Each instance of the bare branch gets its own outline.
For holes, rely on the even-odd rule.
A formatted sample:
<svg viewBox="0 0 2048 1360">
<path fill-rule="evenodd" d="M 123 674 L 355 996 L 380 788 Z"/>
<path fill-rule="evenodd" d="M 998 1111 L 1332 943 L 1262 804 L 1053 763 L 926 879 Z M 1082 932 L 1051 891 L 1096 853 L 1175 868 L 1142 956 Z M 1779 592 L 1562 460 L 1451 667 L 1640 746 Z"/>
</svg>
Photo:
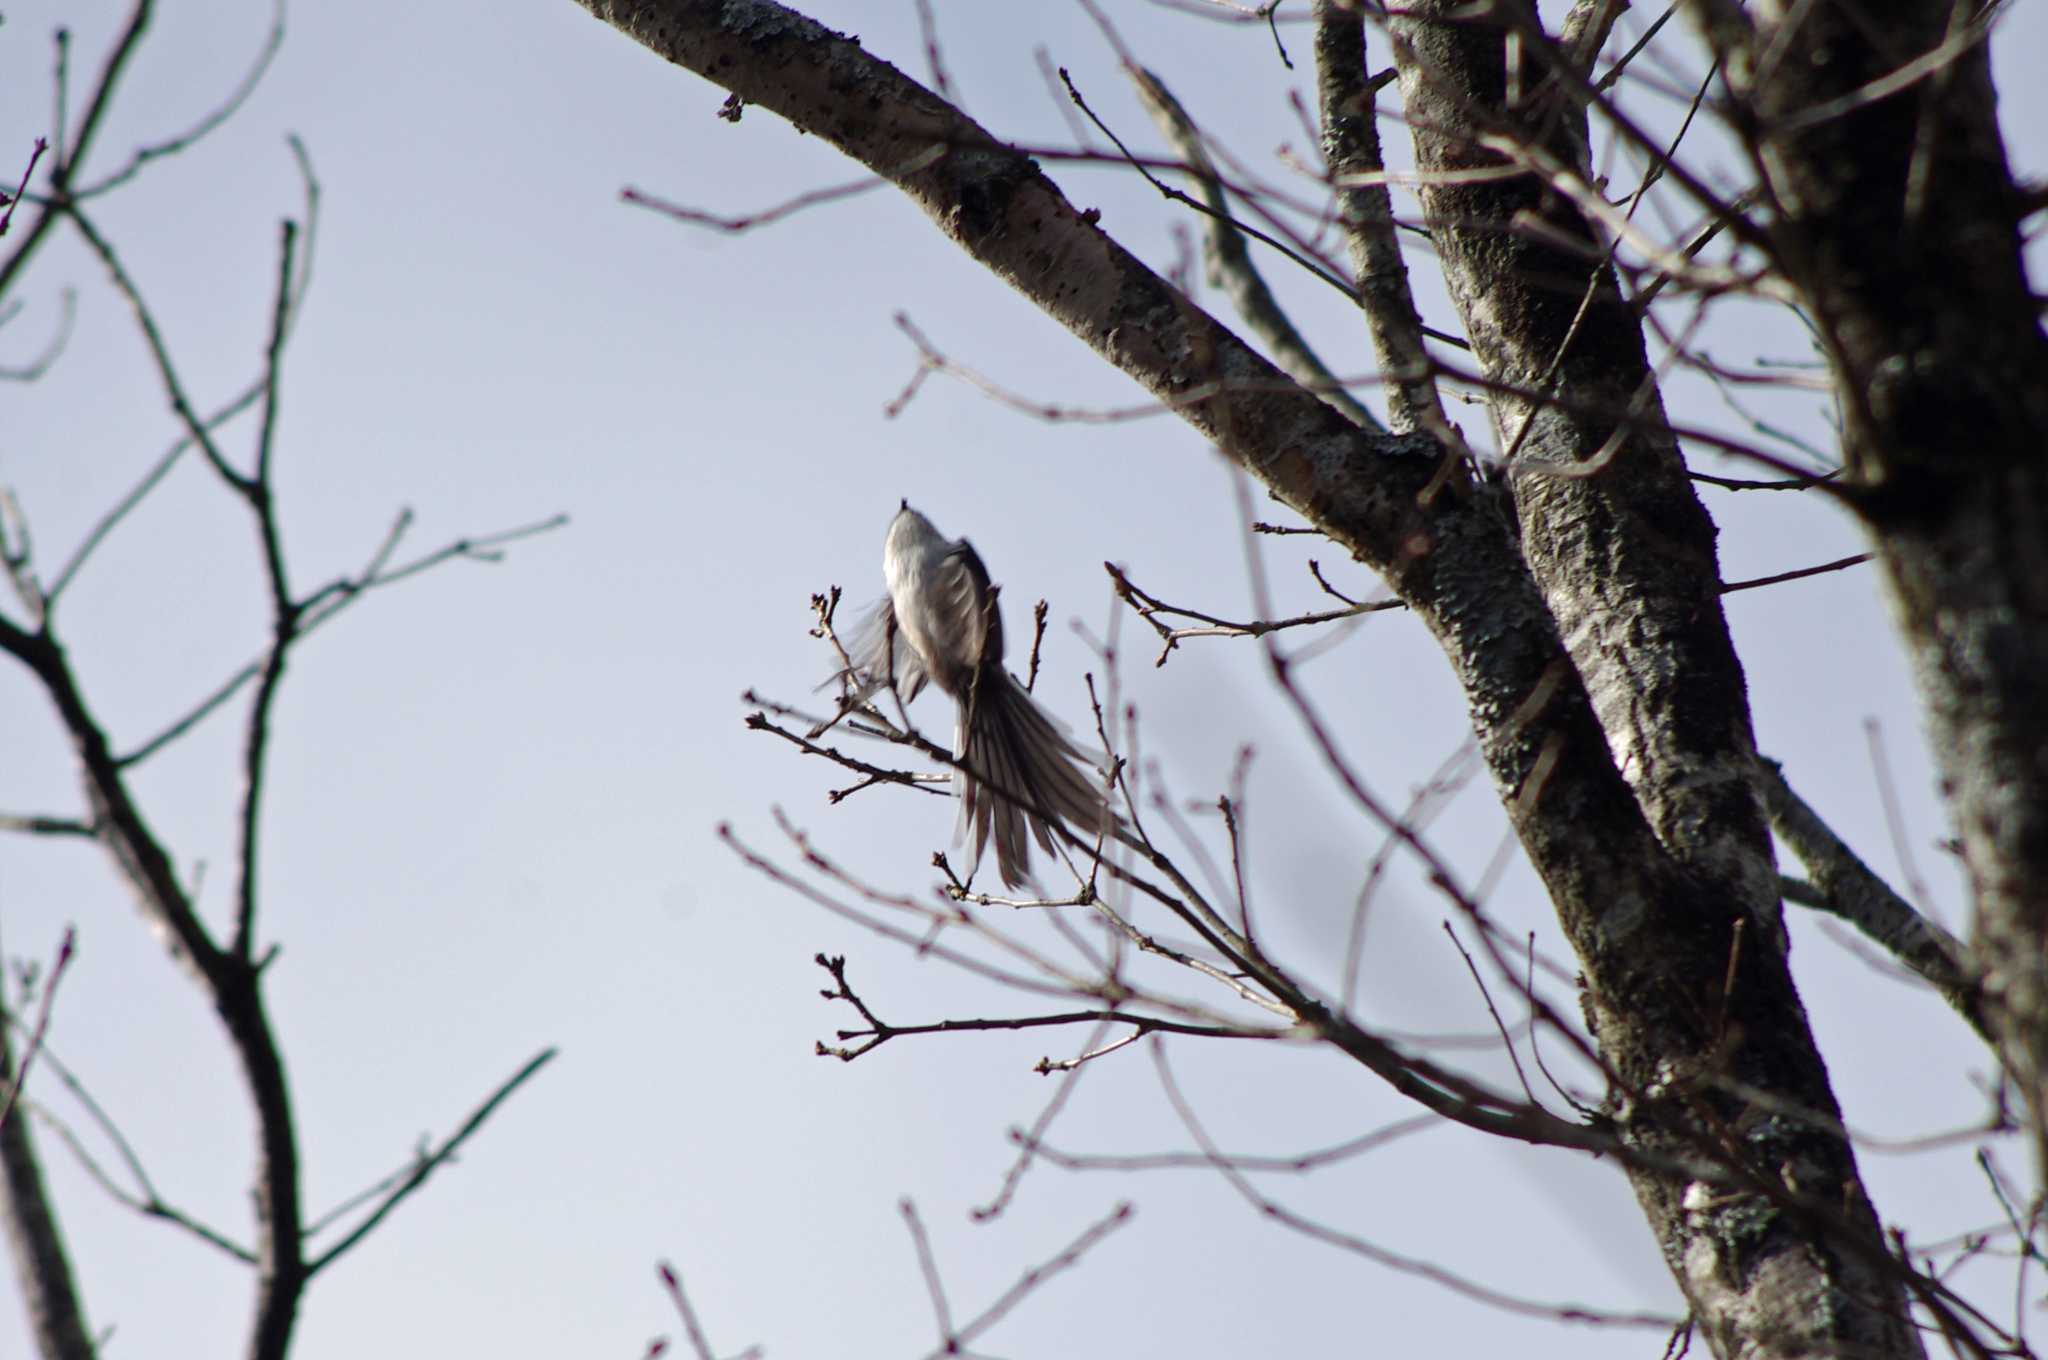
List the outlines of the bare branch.
<svg viewBox="0 0 2048 1360">
<path fill-rule="evenodd" d="M 48 139 L 37 136 L 32 146 L 31 152 L 16 189 L 12 195 L 0 194 L 0 225 L 0 236 L 4 236 L 11 225 L 14 214 L 38 163 L 49 148 Z"/>
<path fill-rule="evenodd" d="M 1385 182 L 1374 182 L 1385 170 L 1376 123 L 1375 96 L 1395 73 L 1367 77 L 1362 5 L 1344 0 L 1316 0 L 1312 10 L 1322 148 L 1351 262 L 1355 296 L 1364 313 L 1381 369 L 1393 378 L 1387 391 L 1392 428 L 1403 432 L 1420 429 L 1442 436 L 1449 431 L 1423 337 L 1425 332 L 1408 283 L 1406 265 L 1395 232 L 1391 198 Z"/>
<path fill-rule="evenodd" d="M 1215 1158 L 1201 1151 L 1124 1155 L 1078 1154 L 1059 1150 L 1020 1129 L 1011 1129 L 1008 1137 L 1061 1169 L 1080 1172 L 1101 1170 L 1121 1172 L 1212 1167 L 1218 1159 L 1241 1171 L 1252 1173 L 1305 1173 L 1368 1153 L 1412 1134 L 1445 1127 L 1445 1122 L 1433 1114 L 1426 1113 L 1409 1116 L 1333 1146 L 1291 1155 L 1220 1154 Z"/>
<path fill-rule="evenodd" d="M 804 193 L 768 208 L 745 214 L 726 216 L 693 209 L 630 187 L 621 191 L 620 197 L 623 202 L 653 210 L 678 221 L 711 228 L 727 234 L 741 234 L 770 225 L 806 208 L 853 197 L 890 183 L 881 176 L 869 176 L 852 182 Z"/>
<path fill-rule="evenodd" d="M 95 1105 L 89 1112 L 116 1141 L 118 1149 L 141 1190 L 133 1193 L 119 1185 L 84 1145 L 79 1136 L 46 1105 L 36 1101 L 26 1108 L 56 1134 L 89 1178 L 114 1201 L 144 1217 L 170 1224 L 233 1260 L 252 1267 L 258 1261 L 255 1253 L 216 1229 L 163 1200 L 143 1172 L 130 1147 Z"/>
<path fill-rule="evenodd" d="M 546 1047 L 500 1084 L 440 1146 L 420 1157 L 402 1179 L 382 1199 L 366 1219 L 333 1245 L 307 1261 L 306 1272 L 309 1279 L 358 1244 L 458 1151 L 507 1098 L 556 1056 L 557 1050 Z"/>
<path fill-rule="evenodd" d="M 101 543 L 164 479 L 186 451 L 194 446 L 190 433 L 180 436 L 121 499 L 99 519 L 58 573 L 47 592 L 52 605 Z M 209 432 L 215 431 L 255 406 L 264 393 L 264 381 L 259 379 L 203 420 L 202 425 Z"/>
<path fill-rule="evenodd" d="M 950 775 L 929 775 L 878 766 L 848 755 L 834 747 L 823 746 L 770 720 L 765 713 L 757 711 L 748 715 L 744 722 L 748 729 L 775 735 L 799 748 L 804 754 L 818 756 L 864 776 L 862 783 L 847 788 L 827 791 L 828 802 L 836 804 L 862 789 L 883 783 L 897 784 L 942 797 L 951 796 L 943 785 L 950 783 Z M 758 697 L 749 692 L 746 699 L 753 703 Z"/>
<path fill-rule="evenodd" d="M 148 347 L 170 406 L 190 439 L 224 483 L 246 495 L 247 479 L 227 463 L 207 426 L 197 414 L 176 369 L 158 323 L 135 282 L 113 248 L 88 217 L 74 205 L 67 205 L 64 210 L 107 270 L 116 287 L 129 304 Z"/>
<path fill-rule="evenodd" d="M 899 1201 L 899 1210 L 912 1239 L 921 1273 L 940 1333 L 939 1353 L 958 1353 L 961 1347 L 960 1339 L 955 1332 L 950 1310 L 928 1235 L 911 1199 L 906 1197 Z"/>
<path fill-rule="evenodd" d="M 303 641 L 369 593 L 416 576 L 454 560 L 467 560 L 490 564 L 502 561 L 504 547 L 567 525 L 569 518 L 561 513 L 533 523 L 485 535 L 458 539 L 393 569 L 387 561 L 410 523 L 410 511 L 402 512 L 366 566 L 357 573 L 329 581 L 301 601 L 302 616 L 295 640 Z M 244 664 L 177 719 L 116 759 L 122 768 L 142 763 L 195 728 L 264 671 L 268 652 Z"/>
<path fill-rule="evenodd" d="M 1982 1037 L 1991 1040 L 1981 974 L 1967 947 L 1900 897 L 1823 822 L 1819 815 L 1791 789 L 1776 761 L 1759 761 L 1762 788 L 1774 830 L 1806 867 L 1814 892 L 1810 900 L 1803 894 L 1796 899 L 1841 917 L 1934 987 Z"/>
<path fill-rule="evenodd" d="M 59 37 L 57 90 L 56 155 L 50 174 L 51 193 L 42 203 L 27 232 L 10 255 L 0 262 L 0 298 L 4 298 L 62 213 L 73 174 L 91 148 L 122 77 L 152 16 L 153 0 L 136 0 L 122 31 L 112 45 L 75 134 L 66 136 L 64 100 L 68 89 L 68 35 Z"/>
<path fill-rule="evenodd" d="M 1404 601 L 1393 599 L 1349 604 L 1343 609 L 1310 613 L 1277 620 L 1228 621 L 1193 609 L 1170 605 L 1136 586 L 1119 566 L 1105 561 L 1104 568 L 1113 581 L 1117 595 L 1157 633 L 1164 644 L 1154 666 L 1163 666 L 1182 640 L 1197 637 L 1262 637 L 1287 629 L 1336 622 L 1369 613 L 1407 608 Z M 1159 620 L 1162 613 L 1196 621 L 1196 626 L 1174 627 Z"/>
<path fill-rule="evenodd" d="M 13 366 L 0 365 L 0 381 L 31 382 L 39 380 L 54 364 L 68 346 L 76 318 L 76 290 L 67 286 L 61 291 L 59 318 L 56 328 L 41 352 L 25 364 Z M 0 310 L 0 325 L 12 319 L 17 307 L 12 305 Z"/>
<path fill-rule="evenodd" d="M 1874 555 L 1868 552 L 1855 554 L 1818 565 L 1738 582 L 1724 582 L 1720 588 L 1723 594 L 1767 586 L 1841 570 L 1868 562 Z"/>
<path fill-rule="evenodd" d="M 1019 1017 L 953 1019 L 916 1025 L 893 1025 L 879 1019 L 850 987 L 845 978 L 845 957 L 820 954 L 813 960 L 833 975 L 834 987 L 821 993 L 828 1000 L 843 1000 L 854 1006 L 868 1023 L 868 1029 L 838 1029 L 836 1036 L 840 1041 L 865 1040 L 854 1048 L 832 1047 L 820 1042 L 816 1053 L 850 1062 L 895 1037 L 911 1035 L 1011 1031 L 1079 1025 L 1130 1025 L 1135 1036 L 1158 1032 L 1202 1037 L 1274 1040 L 1299 1039 L 1299 1031 L 1290 1027 L 1240 1027 L 1199 1024 L 1114 1009 L 1060 1013 Z M 1071 1060 L 1063 1063 L 1042 1057 L 1036 1069 L 1043 1075 L 1079 1064 Z"/>
<path fill-rule="evenodd" d="M 253 62 L 233 90 L 216 106 L 185 131 L 158 142 L 138 148 L 124 166 L 90 185 L 72 190 L 72 199 L 81 201 L 106 193 L 128 182 L 154 161 L 176 155 L 189 149 L 231 119 L 255 92 L 272 64 L 285 39 L 285 0 L 273 0 L 273 14 L 271 26 Z"/>
<path fill-rule="evenodd" d="M 59 1223 L 53 1213 L 27 1120 L 0 1120 L 0 1228 L 11 1250 L 21 1288 L 21 1304 L 37 1348 L 45 1360 L 93 1360 L 95 1349 Z M 0 1026 L 0 1083 L 8 1090 L 10 1106 L 26 1072 L 26 1057 L 17 1069 L 11 1029 Z M 45 992 L 43 1013 L 27 1056 L 32 1057 L 48 1013 L 49 992 Z"/>
<path fill-rule="evenodd" d="M 1299 1214 L 1265 1195 L 1215 1146 L 1180 1089 L 1167 1062 L 1163 1041 L 1152 1039 L 1148 1047 L 1167 1098 L 1211 1166 L 1262 1216 L 1323 1243 L 1341 1248 L 1387 1268 L 1430 1281 L 1461 1296 L 1506 1312 L 1595 1325 L 1670 1330 L 1677 1320 L 1662 1315 L 1594 1309 L 1574 1304 L 1548 1303 L 1521 1298 L 1489 1288 L 1445 1268 L 1383 1248 L 1354 1235 L 1336 1230 Z"/>
<path fill-rule="evenodd" d="M 943 60 L 937 25 L 930 0 L 915 0 L 915 10 L 929 70 L 935 92 L 942 98 L 960 107 L 965 107 L 954 88 Z"/>
<path fill-rule="evenodd" d="M 1013 1201 L 1024 1176 L 1036 1160 L 1035 1149 L 1039 1141 L 1064 1109 L 1083 1076 L 1083 1063 L 1076 1061 L 1064 1067 L 1050 1095 L 1034 1120 L 1028 1134 L 1019 1142 L 1017 1155 L 1006 1169 L 995 1197 L 985 1205 L 976 1205 L 969 1210 L 970 1221 L 986 1223 L 1001 1215 Z M 1084 1043 L 1084 1049 L 1095 1048 L 1106 1032 L 1108 1026 L 1097 1024 Z"/>
<path fill-rule="evenodd" d="M 28 1033 L 27 1042 L 14 1066 L 12 1078 L 6 1085 L 4 1098 L 0 1098 L 0 1127 L 4 1127 L 13 1112 L 23 1086 L 44 1044 L 57 989 L 74 955 L 76 928 L 66 925 L 52 963 L 41 979 L 41 995 L 36 1021 Z"/>
<path fill-rule="evenodd" d="M 0 830 L 25 834 L 54 836 L 91 838 L 98 834 L 98 829 L 89 823 L 74 819 L 40 814 L 22 814 L 0 813 Z"/>
<path fill-rule="evenodd" d="M 1023 1299 L 1053 1276 L 1074 1266 L 1099 1243 L 1134 1217 L 1135 1209 L 1129 1202 L 1120 1202 L 1104 1218 L 1089 1226 L 1059 1252 L 1041 1264 L 1027 1269 L 1013 1285 L 948 1339 L 949 1344 L 933 1355 L 958 1353 L 957 1348 L 966 1345 L 1008 1315 Z"/>
<path fill-rule="evenodd" d="M 680 1278 L 674 1267 L 665 1261 L 658 1264 L 658 1274 L 677 1311 L 696 1360 L 718 1360 L 682 1286 Z M 757 1346 L 751 1346 L 736 1355 L 733 1360 L 759 1360 L 762 1350 Z M 667 1345 L 665 1338 L 654 1341 L 645 1354 L 650 1359 L 663 1353 Z"/>
<path fill-rule="evenodd" d="M 247 501 L 257 523 L 271 605 L 272 638 L 264 656 L 245 723 L 242 763 L 243 789 L 238 811 L 237 882 L 234 890 L 235 924 L 229 951 L 243 959 L 251 958 L 255 949 L 258 890 L 259 825 L 264 803 L 271 712 L 286 669 L 287 655 L 300 634 L 305 607 L 291 597 L 271 478 L 273 445 L 283 350 L 288 335 L 297 228 L 290 220 L 282 224 L 272 325 L 265 359 L 259 433 L 252 473 L 229 484 Z"/>
<path fill-rule="evenodd" d="M 1205 207 L 1204 253 L 1211 285 L 1222 289 L 1252 332 L 1264 341 L 1283 371 L 1363 428 L 1385 430 L 1378 418 L 1352 397 L 1304 339 L 1270 291 L 1251 258 L 1243 232 L 1232 219 L 1222 183 L 1205 148 L 1201 134 L 1183 107 L 1154 73 L 1139 66 L 1125 70 L 1158 129 L 1194 179 Z"/>
<path fill-rule="evenodd" d="M 1501 1017 L 1483 977 L 1469 951 L 1465 948 L 1448 921 L 1440 922 L 1445 934 L 1452 942 L 1479 992 L 1501 1042 L 1501 1046 L 1508 1056 L 1524 1095 L 1531 1105 L 1539 1108 L 1543 1105 L 1534 1092 L 1523 1069 L 1519 1055 L 1507 1026 Z"/>
</svg>

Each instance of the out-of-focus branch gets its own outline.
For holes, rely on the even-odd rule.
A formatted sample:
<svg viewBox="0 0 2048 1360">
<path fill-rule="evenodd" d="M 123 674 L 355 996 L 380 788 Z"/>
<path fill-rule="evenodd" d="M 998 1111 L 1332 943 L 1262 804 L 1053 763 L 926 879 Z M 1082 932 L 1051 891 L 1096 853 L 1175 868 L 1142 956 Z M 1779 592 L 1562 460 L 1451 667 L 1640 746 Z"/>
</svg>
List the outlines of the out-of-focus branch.
<svg viewBox="0 0 2048 1360">
<path fill-rule="evenodd" d="M 23 1307 L 43 1360 L 93 1360 L 95 1349 L 60 1227 L 50 1208 L 50 1200 L 27 1119 L 0 1120 L 0 1232 L 4 1232 L 16 1266 Z M 27 1063 L 17 1066 L 10 1026 L 0 1023 L 0 1084 L 15 1092 Z"/>
<path fill-rule="evenodd" d="M 1426 1280 L 1476 1302 L 1509 1312 L 1574 1321 L 1669 1330 L 1674 1320 L 1658 1315 L 1587 1309 L 1576 1305 L 1549 1303 L 1520 1298 L 1489 1287 L 1442 1266 L 1388 1250 L 1355 1235 L 1336 1230 L 1291 1209 L 1259 1190 L 1234 1161 L 1222 1153 L 1202 1124 L 1172 1074 L 1163 1041 L 1154 1038 L 1148 1048 L 1167 1098 L 1209 1165 L 1264 1218 L 1398 1272 Z"/>
<path fill-rule="evenodd" d="M 1349 253 L 1358 303 L 1364 312 L 1379 363 L 1388 380 L 1389 420 L 1396 431 L 1448 431 L 1395 229 L 1391 197 L 1386 186 L 1374 105 L 1376 93 L 1395 73 L 1368 77 L 1361 0 L 1314 0 L 1313 13 L 1317 85 L 1323 151 Z"/>
<path fill-rule="evenodd" d="M 61 291 L 59 317 L 54 331 L 39 353 L 24 363 L 16 365 L 0 365 L 0 382 L 16 382 L 27 383 L 39 380 L 54 364 L 68 346 L 76 319 L 76 290 L 68 287 Z M 12 319 L 19 304 L 10 304 L 0 308 L 0 326 Z"/>
<path fill-rule="evenodd" d="M 1053 1276 L 1077 1264 L 1086 1253 L 1133 1218 L 1135 1211 L 1129 1202 L 1118 1203 L 1108 1215 L 1089 1226 L 1052 1257 L 1024 1271 L 1018 1279 L 984 1309 L 963 1324 L 955 1325 L 947 1304 L 930 1243 L 911 1201 L 905 1198 L 900 1207 L 912 1237 L 938 1325 L 941 1341 L 931 1355 L 975 1355 L 971 1342 L 1010 1313 L 1026 1297 Z"/>
<path fill-rule="evenodd" d="M 303 613 L 295 638 L 301 643 L 368 594 L 459 559 L 493 564 L 503 560 L 503 547 L 567 525 L 569 519 L 564 513 L 495 533 L 460 538 L 394 567 L 389 561 L 412 524 L 411 511 L 402 511 L 363 570 L 328 581 L 302 599 Z M 268 652 L 245 663 L 181 715 L 130 750 L 118 754 L 117 763 L 124 768 L 141 764 L 191 731 L 262 673 Z"/>
<path fill-rule="evenodd" d="M 1209 212 L 1204 216 L 1204 257 L 1211 286 L 1221 288 L 1250 330 L 1265 342 L 1279 367 L 1300 384 L 1363 428 L 1382 432 L 1386 427 L 1347 391 L 1338 377 L 1318 357 L 1275 299 L 1251 258 L 1244 234 L 1231 218 L 1228 199 L 1198 129 L 1183 107 L 1152 71 L 1134 67 L 1127 71 L 1142 102 L 1175 155 L 1185 163 Z"/>
<path fill-rule="evenodd" d="M 1428 1113 L 1408 1116 L 1334 1145 L 1293 1154 L 1275 1155 L 1207 1153 L 1198 1150 L 1123 1155 L 1074 1153 L 1056 1147 L 1015 1127 L 1010 1130 L 1009 1139 L 1059 1168 L 1080 1172 L 1100 1170 L 1123 1172 L 1168 1169 L 1210 1168 L 1222 1163 L 1242 1172 L 1302 1174 L 1368 1153 L 1410 1135 L 1443 1128 L 1443 1122 Z"/>
<path fill-rule="evenodd" d="M 88 185 L 72 188 L 70 197 L 80 201 L 107 193 L 134 178 L 152 162 L 185 152 L 230 120 L 240 110 L 262 82 L 284 42 L 286 31 L 286 9 L 284 0 L 273 0 L 272 22 L 249 68 L 228 95 L 186 130 L 135 150 L 123 166 Z"/>
<path fill-rule="evenodd" d="M 11 254 L 0 260 L 0 300 L 5 298 L 14 282 L 62 214 L 65 196 L 74 174 L 94 142 L 120 80 L 153 14 L 153 0 L 137 0 L 119 37 L 115 40 L 82 115 L 76 135 L 70 137 L 62 126 L 55 128 L 57 155 L 49 176 L 53 193 L 40 204 L 28 230 Z"/>
<path fill-rule="evenodd" d="M 57 989 L 74 956 L 76 935 L 74 927 L 66 926 L 50 968 L 41 976 L 41 992 L 36 1021 L 27 1033 L 27 1040 L 10 1078 L 0 1078 L 0 1083 L 4 1083 L 4 1096 L 0 1096 L 0 1127 L 4 1127 L 13 1113 L 28 1075 L 44 1045 Z"/>
<path fill-rule="evenodd" d="M 719 1360 L 684 1290 L 679 1274 L 670 1263 L 663 1261 L 658 1264 L 658 1275 L 682 1323 L 693 1360 Z M 667 1352 L 668 1338 L 660 1337 L 653 1341 L 645 1353 L 644 1360 L 653 1360 Z M 750 1346 L 733 1356 L 731 1360 L 759 1360 L 762 1353 L 760 1346 Z"/>
<path fill-rule="evenodd" d="M 1773 829 L 1806 868 L 1815 897 L 1797 899 L 1842 918 L 1932 986 L 1988 1043 L 1992 1038 L 1985 1011 L 1981 974 L 1965 945 L 1902 898 L 1828 827 L 1821 817 L 1791 789 L 1776 761 L 1760 760 L 1760 778 Z"/>
<path fill-rule="evenodd" d="M 88 823 L 74 819 L 41 814 L 16 814 L 0 813 L 0 831 L 34 835 L 92 838 L 98 834 L 97 828 Z"/>
<path fill-rule="evenodd" d="M 228 1032 L 256 1113 L 259 1148 L 256 1195 L 260 1232 L 258 1299 L 249 1352 L 254 1360 L 277 1360 L 287 1348 L 305 1278 L 300 1232 L 296 1127 L 280 1053 L 261 992 L 258 961 L 220 949 L 201 922 L 165 848 L 133 798 L 104 733 L 89 708 L 61 646 L 48 633 L 28 633 L 0 617 L 0 647 L 28 667 L 54 703 L 80 765 L 87 801 L 102 841 L 133 888 L 145 915 L 171 943 L 174 954 L 196 975 Z"/>
<path fill-rule="evenodd" d="M 357 1245 L 421 1186 L 435 1171 L 452 1161 L 460 1148 L 515 1091 L 556 1056 L 557 1050 L 549 1047 L 539 1052 L 496 1088 L 439 1147 L 421 1154 L 412 1166 L 385 1192 L 372 1212 L 340 1240 L 311 1259 L 306 1266 L 307 1277 L 313 1276 Z"/>
</svg>

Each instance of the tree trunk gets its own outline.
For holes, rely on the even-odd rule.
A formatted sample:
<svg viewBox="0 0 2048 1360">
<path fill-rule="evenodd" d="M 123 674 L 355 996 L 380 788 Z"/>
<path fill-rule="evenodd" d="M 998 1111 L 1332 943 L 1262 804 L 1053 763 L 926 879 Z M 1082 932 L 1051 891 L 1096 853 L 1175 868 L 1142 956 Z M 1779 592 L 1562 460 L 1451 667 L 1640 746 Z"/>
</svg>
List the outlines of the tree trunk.
<svg viewBox="0 0 2048 1360">
<path fill-rule="evenodd" d="M 2005 1062 L 2032 1112 L 2038 1154 L 2048 1169 L 2048 636 L 2048 344 L 2023 263 L 2021 221 L 2034 208 L 2013 182 L 1998 125 L 1986 43 L 1993 11 L 1971 5 L 1924 3 L 1888 7 L 1880 24 L 1845 6 L 1793 7 L 1789 24 L 1775 11 L 1709 7 L 1705 27 L 1723 60 L 1765 195 L 1772 253 L 1805 297 L 1832 364 L 1845 423 L 1849 493 L 1871 529 L 1930 720 L 1932 742 L 1975 898 L 1975 946 L 1993 1026 L 2006 1038 Z"/>
</svg>

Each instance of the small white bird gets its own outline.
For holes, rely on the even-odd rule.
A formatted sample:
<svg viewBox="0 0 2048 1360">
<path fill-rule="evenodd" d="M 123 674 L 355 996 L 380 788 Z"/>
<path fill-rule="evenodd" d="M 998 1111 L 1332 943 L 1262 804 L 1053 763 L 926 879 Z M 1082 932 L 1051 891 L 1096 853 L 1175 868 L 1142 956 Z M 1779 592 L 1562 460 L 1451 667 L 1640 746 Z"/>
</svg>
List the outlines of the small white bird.
<svg viewBox="0 0 2048 1360">
<path fill-rule="evenodd" d="M 1054 850 L 1057 824 L 1065 823 L 1075 837 L 1090 841 L 1117 823 L 1107 801 L 1104 775 L 1003 667 L 1004 644 L 998 593 L 977 553 L 965 539 L 949 540 L 905 501 L 889 526 L 882 560 L 889 596 L 878 604 L 850 645 L 855 690 L 847 705 L 858 704 L 890 682 L 906 704 L 930 681 L 957 703 L 954 788 L 962 803 L 956 841 L 972 830 L 972 864 L 976 865 L 993 834 L 999 875 L 1006 887 L 1018 887 L 1030 877 L 1028 832 L 1048 854 Z"/>
</svg>

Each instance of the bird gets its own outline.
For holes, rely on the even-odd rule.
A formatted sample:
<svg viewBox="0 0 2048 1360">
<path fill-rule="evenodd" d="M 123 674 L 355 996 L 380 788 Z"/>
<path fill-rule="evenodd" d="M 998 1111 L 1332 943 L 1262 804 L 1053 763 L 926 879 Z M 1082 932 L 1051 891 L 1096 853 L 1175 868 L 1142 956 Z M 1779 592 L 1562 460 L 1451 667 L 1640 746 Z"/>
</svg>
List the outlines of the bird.
<svg viewBox="0 0 2048 1360">
<path fill-rule="evenodd" d="M 1091 842 L 1120 825 L 1108 801 L 1106 773 L 1006 670 L 999 593 L 979 555 L 966 539 L 949 539 L 905 499 L 887 529 L 882 564 L 888 593 L 867 615 L 848 647 L 850 693 L 841 712 L 864 703 L 881 688 L 891 685 L 906 705 L 930 682 L 957 704 L 953 786 L 961 805 L 955 840 L 971 839 L 970 872 L 993 839 L 999 877 L 1011 890 L 1030 882 L 1030 841 L 1052 854 L 1061 826 L 1076 839 Z"/>
</svg>

